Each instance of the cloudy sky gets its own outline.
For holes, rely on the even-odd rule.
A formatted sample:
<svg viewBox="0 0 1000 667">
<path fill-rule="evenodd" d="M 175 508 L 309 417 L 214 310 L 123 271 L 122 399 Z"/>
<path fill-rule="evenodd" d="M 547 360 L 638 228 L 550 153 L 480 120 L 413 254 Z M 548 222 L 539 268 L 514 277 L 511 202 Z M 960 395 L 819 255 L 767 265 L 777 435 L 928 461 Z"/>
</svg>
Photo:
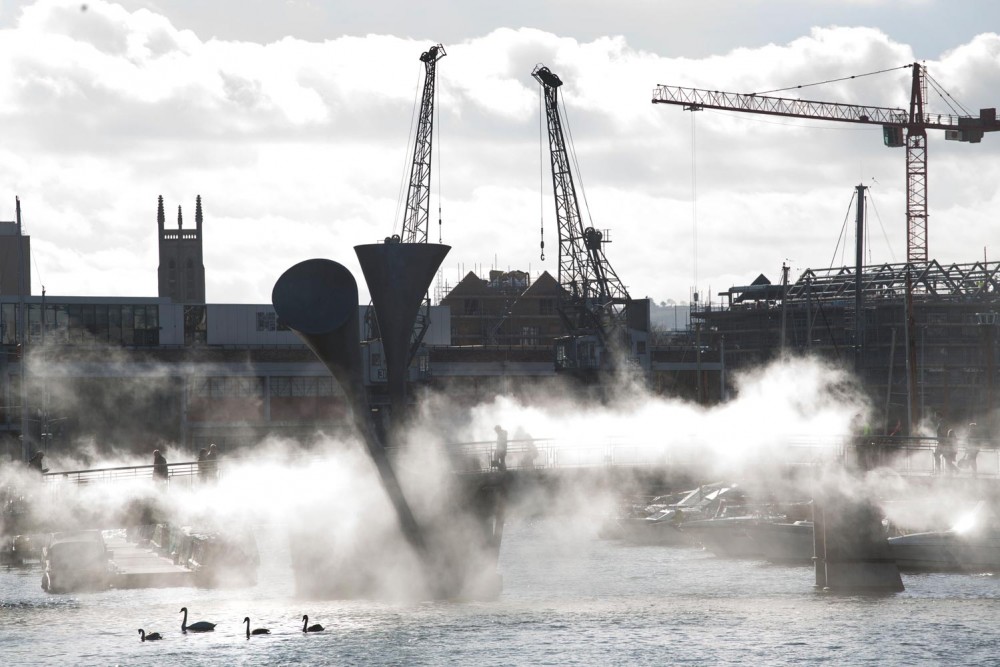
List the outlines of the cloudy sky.
<svg viewBox="0 0 1000 667">
<path fill-rule="evenodd" d="M 438 280 L 453 285 L 466 271 L 494 268 L 557 272 L 558 241 L 547 155 L 540 142 L 540 97 L 530 70 L 541 62 L 558 74 L 580 169 L 575 175 L 595 227 L 610 230 L 609 260 L 633 296 L 686 302 L 693 288 L 712 294 L 765 273 L 775 282 L 786 260 L 793 270 L 852 263 L 852 237 L 841 237 L 856 184 L 870 185 L 870 262 L 905 261 L 905 150 L 884 148 L 879 127 L 709 111 L 692 114 L 674 106 L 649 103 L 658 83 L 740 92 L 764 91 L 891 69 L 920 60 L 943 90 L 972 114 L 1000 103 L 1000 35 L 1000 3 L 950 0 L 761 0 L 678 2 L 647 0 L 372 1 L 364 0 L 86 0 L 0 1 L 0 220 L 13 220 L 16 195 L 33 245 L 33 291 L 59 295 L 156 296 L 156 196 L 163 195 L 172 225 L 178 204 L 193 225 L 195 195 L 203 196 L 208 301 L 267 304 L 275 279 L 292 264 L 315 256 L 340 260 L 359 275 L 352 246 L 377 241 L 399 229 L 400 183 L 408 171 L 410 125 L 423 68 L 418 55 L 440 41 L 449 55 L 440 61 L 431 240 L 439 238 L 452 247 Z M 976 144 L 948 142 L 937 131 L 929 136 L 929 256 L 947 263 L 999 258 L 1000 135 Z M 812 87 L 798 94 L 809 99 L 897 107 L 908 105 L 910 70 Z M 930 94 L 929 111 L 951 113 L 941 96 Z M 547 252 L 543 262 L 538 249 L 543 226 Z"/>
</svg>

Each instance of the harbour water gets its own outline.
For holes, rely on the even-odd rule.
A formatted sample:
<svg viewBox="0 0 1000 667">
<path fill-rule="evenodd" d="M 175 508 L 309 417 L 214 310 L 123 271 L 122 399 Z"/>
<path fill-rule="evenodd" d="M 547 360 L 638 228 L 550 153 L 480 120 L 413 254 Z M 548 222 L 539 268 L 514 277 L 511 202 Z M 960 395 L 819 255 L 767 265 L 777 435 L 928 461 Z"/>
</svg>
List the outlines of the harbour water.
<svg viewBox="0 0 1000 667">
<path fill-rule="evenodd" d="M 0 665 L 510 665 L 829 664 L 834 665 L 995 664 L 999 628 L 1000 577 L 989 574 L 904 574 L 905 593 L 881 596 L 835 595 L 814 590 L 811 568 L 778 566 L 751 560 L 725 560 L 691 547 L 633 546 L 597 538 L 597 519 L 584 516 L 530 518 L 510 517 L 501 554 L 504 593 L 495 601 L 421 603 L 305 600 L 294 597 L 287 544 L 278 525 L 258 527 L 261 565 L 257 586 L 240 589 L 143 589 L 53 596 L 40 590 L 38 569 L 0 570 Z M 213 634 L 181 634 L 181 606 L 190 608 L 189 622 L 205 620 L 219 624 Z M 246 639 L 241 621 L 248 614 L 254 627 L 270 627 L 271 635 Z M 325 632 L 305 635 L 301 632 L 301 615 L 325 626 Z M 140 643 L 137 628 L 163 633 L 163 641 Z"/>
</svg>

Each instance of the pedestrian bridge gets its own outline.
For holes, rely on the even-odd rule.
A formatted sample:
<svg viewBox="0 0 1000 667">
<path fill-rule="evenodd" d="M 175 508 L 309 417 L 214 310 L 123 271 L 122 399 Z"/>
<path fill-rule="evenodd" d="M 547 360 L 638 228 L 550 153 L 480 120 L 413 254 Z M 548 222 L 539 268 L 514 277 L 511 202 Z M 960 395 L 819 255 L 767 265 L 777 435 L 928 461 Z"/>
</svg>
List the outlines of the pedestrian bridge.
<svg viewBox="0 0 1000 667">
<path fill-rule="evenodd" d="M 555 439 L 511 439 L 503 466 L 508 472 L 515 473 L 527 471 L 555 473 L 568 470 L 611 468 L 632 469 L 697 469 L 704 461 L 693 452 L 681 453 L 660 445 L 609 439 L 587 443 L 563 441 Z M 860 470 L 879 468 L 892 470 L 904 477 L 926 477 L 950 472 L 936 470 L 934 453 L 938 445 L 936 438 L 886 436 L 858 440 L 846 443 L 841 439 L 804 438 L 792 440 L 779 447 L 780 457 L 773 453 L 764 463 L 800 467 L 843 463 Z M 48 485 L 80 485 L 128 482 L 153 478 L 153 465 L 140 465 L 48 472 L 42 476 Z M 494 475 L 500 471 L 493 440 L 447 444 L 454 472 L 464 475 Z M 251 460 L 238 455 L 227 455 L 214 462 L 191 461 L 168 464 L 167 486 L 192 485 L 201 480 L 225 476 L 227 466 Z M 977 477 L 1000 479 L 1000 453 L 995 446 L 982 446 L 977 459 Z M 301 463 L 326 460 L 327 456 L 303 454 L 291 461 Z M 973 473 L 967 466 L 952 474 L 968 478 Z M 964 452 L 961 448 L 958 453 L 960 460 Z"/>
</svg>

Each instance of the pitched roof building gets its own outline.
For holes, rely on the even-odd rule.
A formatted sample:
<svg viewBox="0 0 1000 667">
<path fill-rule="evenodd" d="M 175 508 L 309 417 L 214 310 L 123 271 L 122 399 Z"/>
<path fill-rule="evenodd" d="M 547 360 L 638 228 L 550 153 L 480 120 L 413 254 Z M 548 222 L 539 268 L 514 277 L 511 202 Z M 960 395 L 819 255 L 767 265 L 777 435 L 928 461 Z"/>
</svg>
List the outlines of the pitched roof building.
<svg viewBox="0 0 1000 667">
<path fill-rule="evenodd" d="M 561 288 L 557 281 L 547 272 L 542 273 L 533 283 L 526 272 L 491 270 L 488 279 L 481 278 L 471 271 L 439 302 L 451 309 L 451 342 L 457 346 L 487 345 L 504 346 L 536 346 L 551 347 L 555 338 L 565 334 L 557 309 Z"/>
</svg>

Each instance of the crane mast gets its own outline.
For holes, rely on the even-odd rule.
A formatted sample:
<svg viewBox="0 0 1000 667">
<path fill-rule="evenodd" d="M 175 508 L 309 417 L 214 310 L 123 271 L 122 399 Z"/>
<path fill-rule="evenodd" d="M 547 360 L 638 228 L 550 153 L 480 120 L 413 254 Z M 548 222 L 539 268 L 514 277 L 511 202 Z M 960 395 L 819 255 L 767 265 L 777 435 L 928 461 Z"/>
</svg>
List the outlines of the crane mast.
<svg viewBox="0 0 1000 667">
<path fill-rule="evenodd" d="M 428 236 L 429 204 L 431 180 L 431 169 L 434 103 L 436 80 L 436 63 L 447 54 L 441 44 L 437 44 L 419 56 L 425 67 L 425 77 L 410 175 L 405 212 L 402 228 L 401 240 L 406 243 L 426 243 Z"/>
<path fill-rule="evenodd" d="M 907 262 L 926 262 L 928 258 L 927 167 L 927 129 L 944 130 L 946 139 L 979 144 L 984 133 L 1000 130 L 995 108 L 981 109 L 978 117 L 932 114 L 925 113 L 926 88 L 925 69 L 918 63 L 913 63 L 909 109 L 834 103 L 659 85 L 654 89 L 652 103 L 680 105 L 689 110 L 714 109 L 771 115 L 855 123 L 882 125 L 885 146 L 906 148 L 907 208 Z"/>
<path fill-rule="evenodd" d="M 631 303 L 630 296 L 605 256 L 603 246 L 607 242 L 602 231 L 584 225 L 580 210 L 565 142 L 558 105 L 558 90 L 563 82 L 545 66 L 537 65 L 531 74 L 541 85 L 544 91 L 554 197 L 559 239 L 559 262 L 558 281 L 563 289 L 563 296 L 558 310 L 573 340 L 572 349 L 557 351 L 557 355 L 570 355 L 561 363 L 557 357 L 557 367 L 591 370 L 614 364 L 612 358 L 617 350 L 631 348 L 628 329 L 628 307 Z M 589 336 L 598 349 L 584 340 Z"/>
</svg>

